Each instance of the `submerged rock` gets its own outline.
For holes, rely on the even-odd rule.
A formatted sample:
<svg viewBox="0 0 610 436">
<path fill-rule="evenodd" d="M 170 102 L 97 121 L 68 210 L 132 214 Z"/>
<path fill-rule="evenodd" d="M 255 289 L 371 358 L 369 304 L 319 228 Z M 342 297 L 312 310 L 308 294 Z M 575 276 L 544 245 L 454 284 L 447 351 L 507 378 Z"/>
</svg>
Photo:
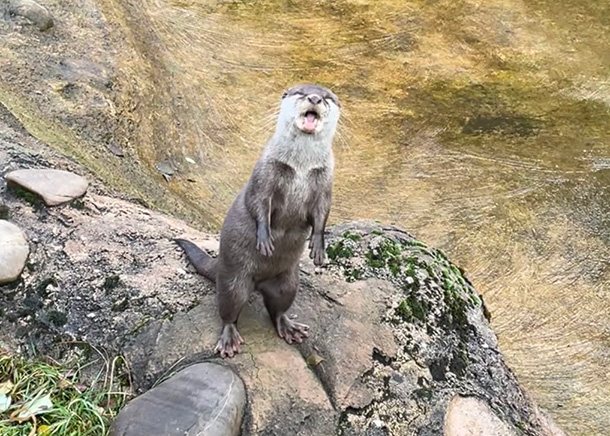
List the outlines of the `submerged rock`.
<svg viewBox="0 0 610 436">
<path fill-rule="evenodd" d="M 7 221 L 0 220 L 0 284 L 9 283 L 18 279 L 24 267 L 29 254 L 29 246 L 21 230 L 15 225 Z"/>
<path fill-rule="evenodd" d="M 236 374 L 228 367 L 210 363 L 202 363 L 190 366 L 134 400 L 123 409 L 116 419 L 111 430 L 111 436 L 194 436 L 198 435 L 213 436 L 239 436 L 246 399 L 244 384 Z"/>
<path fill-rule="evenodd" d="M 11 15 L 23 17 L 36 25 L 39 30 L 44 31 L 49 29 L 54 26 L 54 22 L 53 18 L 48 10 L 38 3 L 32 0 L 11 0 L 9 4 L 9 12 Z"/>
<path fill-rule="evenodd" d="M 94 62 L 81 58 L 65 58 L 59 62 L 59 72 L 62 77 L 70 83 L 85 83 L 90 84 L 102 90 L 111 84 L 111 74 L 108 68 L 100 63 Z"/>
<path fill-rule="evenodd" d="M 10 184 L 16 185 L 40 196 L 44 201 L 47 206 L 56 206 L 68 202 L 85 194 L 89 185 L 85 178 L 76 174 L 67 171 L 51 169 L 24 169 L 8 173 L 5 177 L 6 181 Z"/>
</svg>

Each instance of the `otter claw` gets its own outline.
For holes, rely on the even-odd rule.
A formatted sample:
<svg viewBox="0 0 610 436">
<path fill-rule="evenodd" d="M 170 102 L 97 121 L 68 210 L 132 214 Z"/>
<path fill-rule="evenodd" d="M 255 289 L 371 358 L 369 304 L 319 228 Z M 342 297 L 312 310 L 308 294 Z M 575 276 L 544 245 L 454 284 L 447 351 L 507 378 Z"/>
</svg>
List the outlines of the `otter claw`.
<svg viewBox="0 0 610 436">
<path fill-rule="evenodd" d="M 309 326 L 291 321 L 285 316 L 287 315 L 283 315 L 277 320 L 276 325 L 277 331 L 279 336 L 285 340 L 288 344 L 292 344 L 294 342 L 298 343 L 302 343 L 304 339 L 308 337 Z"/>
<path fill-rule="evenodd" d="M 272 256 L 274 249 L 273 241 L 273 237 L 264 227 L 260 227 L 258 231 L 257 238 L 257 243 L 256 247 L 259 252 L 265 256 Z"/>
<path fill-rule="evenodd" d="M 322 266 L 324 263 L 326 254 L 324 248 L 324 244 L 322 241 L 321 245 L 319 242 L 318 244 L 314 243 L 312 246 L 309 256 L 313 261 L 315 266 Z"/>
<path fill-rule="evenodd" d="M 231 358 L 240 352 L 240 345 L 244 342 L 241 336 L 234 325 L 226 325 L 218 341 L 214 350 L 215 353 L 219 353 L 222 359 L 227 357 Z"/>
<path fill-rule="evenodd" d="M 273 255 L 274 247 L 272 243 L 269 239 L 266 240 L 257 242 L 257 250 L 258 250 L 265 256 L 269 256 Z"/>
<path fill-rule="evenodd" d="M 325 258 L 325 251 L 317 248 L 315 248 L 311 250 L 310 254 L 310 258 L 313 259 L 313 262 L 315 266 L 321 266 L 324 264 Z"/>
</svg>

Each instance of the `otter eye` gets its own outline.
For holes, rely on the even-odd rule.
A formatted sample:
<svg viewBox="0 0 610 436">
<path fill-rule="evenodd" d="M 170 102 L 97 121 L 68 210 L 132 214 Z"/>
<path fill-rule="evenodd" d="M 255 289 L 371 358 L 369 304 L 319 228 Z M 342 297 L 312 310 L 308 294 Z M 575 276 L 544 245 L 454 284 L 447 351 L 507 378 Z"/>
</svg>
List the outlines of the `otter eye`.
<svg viewBox="0 0 610 436">
<path fill-rule="evenodd" d="M 288 96 L 288 92 L 285 92 L 283 93 L 281 98 L 283 99 L 287 97 Z"/>
</svg>

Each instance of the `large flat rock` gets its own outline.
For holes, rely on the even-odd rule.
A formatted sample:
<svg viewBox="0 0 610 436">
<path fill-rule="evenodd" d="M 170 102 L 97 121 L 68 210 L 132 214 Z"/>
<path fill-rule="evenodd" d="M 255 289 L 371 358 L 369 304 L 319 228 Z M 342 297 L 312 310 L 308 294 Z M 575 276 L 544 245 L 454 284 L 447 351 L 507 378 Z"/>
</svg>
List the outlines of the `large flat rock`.
<svg viewBox="0 0 610 436">
<path fill-rule="evenodd" d="M 238 372 L 248 391 L 248 420 L 244 434 L 260 434 L 279 435 L 288 434 L 313 436 L 319 434 L 333 434 L 336 415 L 323 387 L 301 355 L 297 347 L 289 345 L 279 338 L 267 315 L 261 299 L 254 296 L 241 313 L 238 326 L 245 340 L 242 352 L 225 362 Z M 217 356 L 213 352 L 221 327 L 215 297 L 209 294 L 203 297 L 200 304 L 187 313 L 178 314 L 171 320 L 151 323 L 125 350 L 125 354 L 131 363 L 136 386 L 147 386 L 163 374 L 167 369 L 193 359 L 213 359 Z"/>
<path fill-rule="evenodd" d="M 248 391 L 248 409 L 243 428 L 243 435 L 300 435 L 305 436 L 341 434 L 345 436 L 403 434 L 462 436 L 473 435 L 507 436 L 517 434 L 552 435 L 506 365 L 497 349 L 497 341 L 486 320 L 483 304 L 467 279 L 442 253 L 427 247 L 399 229 L 363 223 L 351 223 L 329 230 L 329 267 L 317 271 L 305 251 L 301 264 L 301 288 L 288 314 L 311 326 L 310 335 L 301 345 L 288 345 L 278 337 L 267 315 L 260 295 L 254 294 L 241 313 L 237 326 L 246 343 L 239 355 L 225 361 L 242 377 Z M 167 370 L 189 362 L 216 359 L 214 349 L 221 327 L 214 294 L 206 294 L 197 306 L 170 319 L 154 321 L 136 335 L 123 350 L 134 375 L 134 384 L 143 391 Z M 201 246 L 203 241 L 193 240 Z"/>
<path fill-rule="evenodd" d="M 212 363 L 201 363 L 187 367 L 156 387 L 135 399 L 122 410 L 115 421 L 111 430 L 111 436 L 194 436 L 198 435 L 213 436 L 235 436 L 239 435 L 246 401 L 246 394 L 244 385 L 240 378 L 228 367 Z"/>
<path fill-rule="evenodd" d="M 68 202 L 85 194 L 89 185 L 85 178 L 76 174 L 67 171 L 51 169 L 24 169 L 15 171 L 8 173 L 5 177 L 7 182 L 18 186 L 39 195 L 43 200 L 47 206 L 54 206 Z"/>
<path fill-rule="evenodd" d="M 7 283 L 14 281 L 19 277 L 25 265 L 29 252 L 29 246 L 22 231 L 15 225 L 7 221 L 0 220 L 0 284 Z"/>
</svg>

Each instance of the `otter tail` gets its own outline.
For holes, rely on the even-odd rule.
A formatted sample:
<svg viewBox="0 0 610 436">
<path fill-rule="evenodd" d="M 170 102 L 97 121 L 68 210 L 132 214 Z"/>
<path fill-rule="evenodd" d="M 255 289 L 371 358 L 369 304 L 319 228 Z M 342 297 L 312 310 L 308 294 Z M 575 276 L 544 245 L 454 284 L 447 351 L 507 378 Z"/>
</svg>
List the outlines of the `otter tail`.
<svg viewBox="0 0 610 436">
<path fill-rule="evenodd" d="M 175 242 L 182 248 L 190 262 L 199 274 L 215 282 L 216 280 L 216 266 L 217 260 L 213 258 L 193 243 L 184 239 L 174 239 Z"/>
</svg>

